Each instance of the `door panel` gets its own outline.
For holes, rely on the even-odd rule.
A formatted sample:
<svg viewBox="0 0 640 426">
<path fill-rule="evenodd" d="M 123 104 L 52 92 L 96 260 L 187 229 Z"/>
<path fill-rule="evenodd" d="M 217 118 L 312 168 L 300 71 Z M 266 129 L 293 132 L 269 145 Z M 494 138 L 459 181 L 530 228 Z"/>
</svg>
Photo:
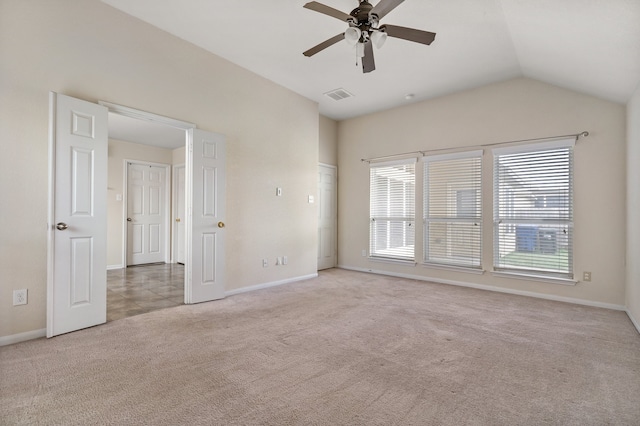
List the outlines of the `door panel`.
<svg viewBox="0 0 640 426">
<path fill-rule="evenodd" d="M 318 206 L 319 222 L 318 237 L 318 270 L 335 267 L 337 263 L 337 168 L 321 165 L 319 166 L 318 185 L 319 197 Z"/>
<path fill-rule="evenodd" d="M 67 96 L 50 93 L 50 187 L 49 250 L 47 300 L 47 337 L 53 336 L 92 326 L 106 322 L 106 247 L 107 155 L 108 139 L 107 108 Z"/>
<path fill-rule="evenodd" d="M 127 206 L 128 210 L 127 255 L 127 265 L 134 265 L 161 262 L 166 261 L 165 248 L 166 210 L 165 206 L 166 180 L 166 167 L 127 162 Z"/>
<path fill-rule="evenodd" d="M 225 236 L 226 230 L 224 222 L 225 218 L 226 177 L 226 148 L 224 136 L 192 128 L 189 132 L 189 148 L 187 170 L 191 178 L 191 186 L 187 191 L 188 226 L 192 232 L 187 234 L 187 282 L 185 294 L 185 303 L 196 303 L 223 298 L 225 294 Z"/>
</svg>

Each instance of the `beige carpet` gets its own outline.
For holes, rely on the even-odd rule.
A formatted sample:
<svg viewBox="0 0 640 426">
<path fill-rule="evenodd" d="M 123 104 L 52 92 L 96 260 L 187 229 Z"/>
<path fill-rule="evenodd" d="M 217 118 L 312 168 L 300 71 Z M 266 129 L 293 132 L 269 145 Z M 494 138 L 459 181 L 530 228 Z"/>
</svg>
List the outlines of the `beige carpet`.
<svg viewBox="0 0 640 426">
<path fill-rule="evenodd" d="M 227 425 L 636 425 L 640 424 L 640 337 L 623 312 L 339 270 L 329 270 L 312 280 L 229 297 L 225 300 L 152 312 L 48 340 L 42 339 L 0 348 L 0 424 Z"/>
</svg>

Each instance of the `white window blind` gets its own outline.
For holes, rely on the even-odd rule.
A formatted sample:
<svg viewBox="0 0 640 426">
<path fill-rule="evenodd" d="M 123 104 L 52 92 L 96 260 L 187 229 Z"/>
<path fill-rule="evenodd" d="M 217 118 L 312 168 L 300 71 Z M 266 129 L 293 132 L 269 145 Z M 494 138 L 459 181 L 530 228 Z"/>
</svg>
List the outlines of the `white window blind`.
<svg viewBox="0 0 640 426">
<path fill-rule="evenodd" d="M 414 248 L 415 234 L 415 159 L 386 163 L 370 164 L 370 240 L 369 255 L 373 258 L 405 260 L 415 260 Z"/>
<path fill-rule="evenodd" d="M 424 263 L 474 268 L 481 268 L 482 228 L 482 190 L 481 186 L 482 164 L 482 150 L 457 154 L 432 156 L 424 158 Z"/>
<path fill-rule="evenodd" d="M 518 147 L 494 149 L 494 269 L 565 278 L 573 278 L 573 149 L 575 140 L 571 139 Z"/>
</svg>

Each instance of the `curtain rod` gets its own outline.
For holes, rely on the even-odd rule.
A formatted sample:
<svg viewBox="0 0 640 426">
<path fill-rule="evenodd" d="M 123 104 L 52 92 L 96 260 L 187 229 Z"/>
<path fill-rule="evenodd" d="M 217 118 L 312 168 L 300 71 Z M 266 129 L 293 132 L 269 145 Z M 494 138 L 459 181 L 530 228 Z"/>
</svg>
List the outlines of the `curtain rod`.
<svg viewBox="0 0 640 426">
<path fill-rule="evenodd" d="M 584 131 L 574 134 L 561 135 L 538 138 L 525 139 L 499 142 L 477 145 L 473 145 L 457 147 L 415 151 L 403 153 L 364 159 L 360 161 L 369 163 L 376 160 L 400 157 L 404 156 L 417 155 L 426 156 L 426 154 L 434 152 L 458 150 L 462 149 L 490 147 L 500 145 L 536 141 L 540 141 L 570 137 L 575 137 L 576 141 L 581 137 L 589 137 L 589 131 Z"/>
</svg>

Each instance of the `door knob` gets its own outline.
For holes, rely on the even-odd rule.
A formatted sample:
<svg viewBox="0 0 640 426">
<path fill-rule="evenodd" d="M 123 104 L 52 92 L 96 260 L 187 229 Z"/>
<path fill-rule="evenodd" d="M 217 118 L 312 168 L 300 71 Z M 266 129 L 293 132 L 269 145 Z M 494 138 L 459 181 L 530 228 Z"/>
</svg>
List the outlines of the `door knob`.
<svg viewBox="0 0 640 426">
<path fill-rule="evenodd" d="M 222 221 L 218 222 L 217 226 L 220 228 L 224 228 L 225 226 L 224 222 L 220 222 Z"/>
<path fill-rule="evenodd" d="M 133 221 L 132 220 L 132 218 L 128 217 L 127 220 L 129 222 Z"/>
<path fill-rule="evenodd" d="M 60 222 L 56 224 L 56 229 L 61 230 L 61 231 L 64 230 L 68 229 L 68 225 L 66 223 Z"/>
<path fill-rule="evenodd" d="M 181 219 L 180 218 L 176 218 L 175 221 L 179 223 L 180 221 L 181 223 Z"/>
</svg>

